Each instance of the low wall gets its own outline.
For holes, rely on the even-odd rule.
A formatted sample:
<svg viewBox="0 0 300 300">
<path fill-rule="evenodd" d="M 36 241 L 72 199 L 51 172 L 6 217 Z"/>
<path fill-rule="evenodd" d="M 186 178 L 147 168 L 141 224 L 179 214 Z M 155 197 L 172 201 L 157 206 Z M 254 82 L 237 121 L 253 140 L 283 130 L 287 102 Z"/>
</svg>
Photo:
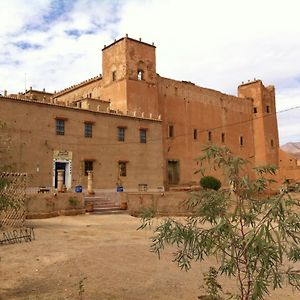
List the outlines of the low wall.
<svg viewBox="0 0 300 300">
<path fill-rule="evenodd" d="M 167 216 L 180 216 L 189 214 L 186 208 L 183 204 L 183 201 L 187 199 L 189 193 L 182 191 L 161 192 L 145 193 L 120 193 L 121 198 L 121 202 L 127 202 L 127 209 L 128 213 L 134 216 L 138 216 L 143 208 L 151 208 L 155 210 L 158 215 Z"/>
<path fill-rule="evenodd" d="M 39 194 L 30 194 L 26 202 L 27 215 L 27 219 L 33 219 L 46 218 L 53 217 L 61 215 L 73 215 L 82 214 L 85 212 L 83 194 L 81 193 L 74 193 L 68 192 L 66 193 L 61 193 L 55 194 L 51 193 Z"/>
</svg>

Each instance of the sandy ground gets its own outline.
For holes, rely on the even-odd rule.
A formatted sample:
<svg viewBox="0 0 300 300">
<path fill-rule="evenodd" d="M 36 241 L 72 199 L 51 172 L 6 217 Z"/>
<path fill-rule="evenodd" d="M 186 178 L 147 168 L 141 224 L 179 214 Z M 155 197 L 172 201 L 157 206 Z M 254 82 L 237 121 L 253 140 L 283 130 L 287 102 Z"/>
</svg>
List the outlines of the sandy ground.
<svg viewBox="0 0 300 300">
<path fill-rule="evenodd" d="M 202 283 L 202 273 L 206 271 L 212 261 L 204 263 L 195 263 L 189 272 L 181 271 L 172 260 L 172 249 L 166 249 L 160 260 L 154 254 L 149 251 L 151 231 L 136 231 L 140 224 L 138 219 L 125 215 L 82 215 L 84 216 L 65 217 L 65 216 L 48 219 L 27 221 L 35 227 L 36 240 L 32 242 L 4 246 L 0 246 L 0 299 L 50 299 L 87 299 L 110 299 L 138 300 L 145 299 L 197 299 L 198 295 L 202 294 L 200 287 Z M 293 292 L 291 288 L 286 288 L 273 292 L 269 299 L 300 299 L 300 292 Z M 226 291 L 234 291 L 235 279 L 221 281 Z M 79 290 L 80 281 L 83 281 L 82 290 L 82 297 L 79 296 Z"/>
</svg>

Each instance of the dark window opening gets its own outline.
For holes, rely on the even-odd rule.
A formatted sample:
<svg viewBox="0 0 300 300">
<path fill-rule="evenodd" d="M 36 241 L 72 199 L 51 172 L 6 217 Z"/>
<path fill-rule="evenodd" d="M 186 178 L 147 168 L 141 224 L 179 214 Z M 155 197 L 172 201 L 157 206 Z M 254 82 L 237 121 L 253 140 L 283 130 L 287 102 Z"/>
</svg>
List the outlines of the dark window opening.
<svg viewBox="0 0 300 300">
<path fill-rule="evenodd" d="M 222 133 L 221 136 L 221 142 L 224 143 L 225 143 L 225 133 Z"/>
<path fill-rule="evenodd" d="M 243 146 L 244 144 L 243 136 L 240 136 L 240 146 Z"/>
<path fill-rule="evenodd" d="M 56 119 L 56 134 L 59 135 L 64 135 L 65 133 L 65 120 L 60 119 Z"/>
<path fill-rule="evenodd" d="M 174 137 L 174 126 L 173 125 L 169 125 L 168 128 L 168 137 L 170 138 Z"/>
<path fill-rule="evenodd" d="M 194 140 L 197 140 L 198 138 L 198 133 L 197 129 L 194 129 L 193 132 L 193 136 Z"/>
<path fill-rule="evenodd" d="M 269 113 L 270 111 L 270 107 L 268 106 L 266 106 L 266 112 Z"/>
<path fill-rule="evenodd" d="M 146 136 L 147 130 L 145 129 L 140 129 L 140 143 L 146 143 Z"/>
<path fill-rule="evenodd" d="M 273 149 L 274 146 L 274 142 L 272 138 L 271 140 L 271 146 Z"/>
<path fill-rule="evenodd" d="M 84 136 L 87 138 L 92 138 L 92 123 L 85 123 L 84 126 L 85 126 L 84 131 Z"/>
<path fill-rule="evenodd" d="M 85 160 L 84 163 L 84 173 L 86 177 L 88 175 L 88 171 L 93 171 L 93 161 L 89 160 Z"/>
<path fill-rule="evenodd" d="M 137 77 L 138 80 L 144 80 L 144 71 L 142 70 L 138 70 Z"/>
<path fill-rule="evenodd" d="M 147 184 L 138 184 L 138 188 L 139 192 L 147 192 L 148 188 Z"/>
<path fill-rule="evenodd" d="M 210 130 L 208 133 L 208 141 L 212 141 L 212 133 Z"/>
<path fill-rule="evenodd" d="M 116 81 L 116 71 L 113 71 L 112 74 L 112 81 Z"/>
<path fill-rule="evenodd" d="M 119 176 L 122 177 L 126 177 L 127 175 L 127 171 L 126 164 L 128 163 L 124 162 L 119 162 Z"/>
<path fill-rule="evenodd" d="M 124 142 L 125 140 L 125 128 L 123 127 L 118 127 L 118 134 L 117 138 L 118 136 L 118 141 L 120 141 Z"/>
<path fill-rule="evenodd" d="M 254 107 L 253 110 L 254 113 L 257 113 L 257 107 Z"/>
<path fill-rule="evenodd" d="M 175 160 L 169 160 L 168 162 L 167 160 L 168 178 L 168 183 L 171 185 L 175 185 L 179 184 L 180 180 L 180 174 L 179 165 L 179 161 Z"/>
</svg>

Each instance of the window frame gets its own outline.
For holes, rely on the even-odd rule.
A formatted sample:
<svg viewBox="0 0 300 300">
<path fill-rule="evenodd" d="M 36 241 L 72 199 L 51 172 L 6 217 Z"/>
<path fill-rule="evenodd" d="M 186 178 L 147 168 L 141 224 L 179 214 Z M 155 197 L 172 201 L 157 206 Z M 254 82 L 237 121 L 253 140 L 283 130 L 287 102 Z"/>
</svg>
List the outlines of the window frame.
<svg viewBox="0 0 300 300">
<path fill-rule="evenodd" d="M 208 131 L 208 142 L 211 142 L 212 140 L 212 132 L 210 131 Z"/>
<path fill-rule="evenodd" d="M 137 72 L 137 80 L 142 81 L 144 80 L 144 70 L 140 69 L 138 69 Z"/>
<path fill-rule="evenodd" d="M 115 82 L 117 78 L 116 74 L 117 76 L 117 71 L 115 70 L 113 71 L 112 72 L 112 81 Z"/>
<path fill-rule="evenodd" d="M 193 138 L 194 140 L 198 140 L 198 130 L 197 129 L 193 129 Z"/>
<path fill-rule="evenodd" d="M 84 137 L 87 138 L 92 138 L 93 136 L 93 122 L 84 122 Z M 89 125 L 90 127 L 88 130 Z"/>
<path fill-rule="evenodd" d="M 67 119 L 59 117 L 57 117 L 56 119 L 55 117 L 56 124 L 55 122 L 55 127 L 56 135 L 61 135 L 61 136 L 65 135 L 65 122 Z"/>
<path fill-rule="evenodd" d="M 94 169 L 94 160 L 89 159 L 85 159 L 84 162 L 84 175 L 87 176 L 88 176 L 88 171 L 93 171 Z"/>
<path fill-rule="evenodd" d="M 173 124 L 169 124 L 168 127 L 168 138 L 174 138 L 175 130 L 175 126 Z"/>
<path fill-rule="evenodd" d="M 147 143 L 147 129 L 145 128 L 141 128 L 139 129 L 140 143 Z"/>
<path fill-rule="evenodd" d="M 224 145 L 225 141 L 225 134 L 223 131 L 221 134 L 221 143 L 223 143 Z"/>
<path fill-rule="evenodd" d="M 119 161 L 118 163 L 119 173 L 119 177 L 127 177 L 127 165 L 128 161 Z"/>
<path fill-rule="evenodd" d="M 117 140 L 120 142 L 125 142 L 125 131 L 127 127 L 123 126 L 118 126 L 117 129 Z"/>
</svg>

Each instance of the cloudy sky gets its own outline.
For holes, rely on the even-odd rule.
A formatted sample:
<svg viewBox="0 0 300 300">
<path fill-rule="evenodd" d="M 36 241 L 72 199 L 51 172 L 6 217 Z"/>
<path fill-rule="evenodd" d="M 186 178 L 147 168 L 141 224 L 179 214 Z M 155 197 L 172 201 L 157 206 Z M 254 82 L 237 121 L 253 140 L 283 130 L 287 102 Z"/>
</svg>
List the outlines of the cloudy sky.
<svg viewBox="0 0 300 300">
<path fill-rule="evenodd" d="M 280 139 L 281 144 L 291 141 L 300 142 L 300 108 L 292 109 L 300 105 L 300 0 L 294 0 L 225 0 L 109 0 L 0 0 L 0 93 L 7 89 L 10 94 L 25 90 L 25 86 L 50 91 L 59 90 L 97 75 L 101 73 L 101 48 L 128 33 L 130 37 L 150 43 L 154 42 L 157 47 L 157 72 L 162 76 L 180 80 L 189 80 L 201 86 L 212 88 L 227 93 L 236 95 L 237 86 L 243 81 L 255 78 L 262 79 L 265 85 L 276 85 L 277 105 Z"/>
</svg>

